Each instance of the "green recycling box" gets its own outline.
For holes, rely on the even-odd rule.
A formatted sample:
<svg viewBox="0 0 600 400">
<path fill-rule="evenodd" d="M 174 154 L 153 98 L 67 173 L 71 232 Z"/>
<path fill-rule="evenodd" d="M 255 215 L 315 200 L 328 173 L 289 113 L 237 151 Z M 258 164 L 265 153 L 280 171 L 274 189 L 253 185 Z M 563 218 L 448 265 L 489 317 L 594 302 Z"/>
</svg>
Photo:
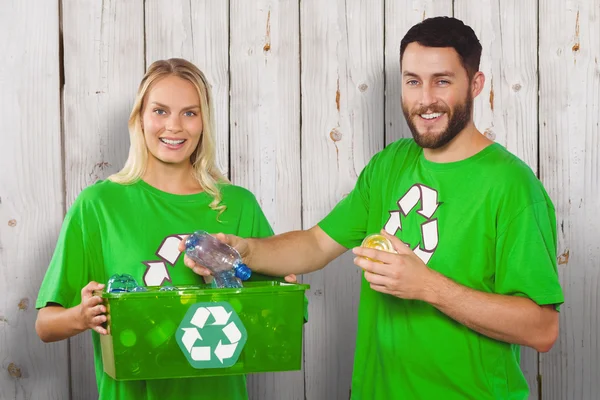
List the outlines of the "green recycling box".
<svg viewBox="0 0 600 400">
<path fill-rule="evenodd" d="M 104 371 L 115 380 L 137 380 L 242 374 L 260 372 L 297 370 L 301 369 L 302 335 L 305 312 L 304 293 L 310 286 L 301 284 L 292 284 L 276 281 L 245 282 L 242 289 L 213 289 L 209 285 L 179 286 L 173 290 L 161 290 L 157 287 L 149 287 L 147 292 L 99 293 L 107 307 L 108 320 L 107 325 L 108 335 L 101 335 L 101 345 Z"/>
</svg>

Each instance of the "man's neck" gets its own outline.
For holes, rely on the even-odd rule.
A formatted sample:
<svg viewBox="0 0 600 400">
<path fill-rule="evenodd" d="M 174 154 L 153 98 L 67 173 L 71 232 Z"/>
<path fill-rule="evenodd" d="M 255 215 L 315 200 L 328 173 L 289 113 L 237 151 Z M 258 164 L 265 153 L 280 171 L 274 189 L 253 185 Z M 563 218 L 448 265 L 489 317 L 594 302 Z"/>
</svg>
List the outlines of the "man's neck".
<svg viewBox="0 0 600 400">
<path fill-rule="evenodd" d="M 424 155 L 427 160 L 438 163 L 446 163 L 460 161 L 468 158 L 478 153 L 488 146 L 494 143 L 478 131 L 471 121 L 450 143 L 438 149 L 424 149 Z"/>
</svg>

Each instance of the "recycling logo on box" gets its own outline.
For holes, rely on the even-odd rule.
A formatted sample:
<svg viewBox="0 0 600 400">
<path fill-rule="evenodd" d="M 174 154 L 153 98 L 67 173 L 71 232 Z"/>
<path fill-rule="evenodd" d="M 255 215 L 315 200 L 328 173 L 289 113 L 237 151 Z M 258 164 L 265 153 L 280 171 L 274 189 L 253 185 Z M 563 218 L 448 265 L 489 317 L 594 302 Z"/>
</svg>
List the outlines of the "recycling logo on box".
<svg viewBox="0 0 600 400">
<path fill-rule="evenodd" d="M 247 339 L 247 332 L 241 320 L 230 304 L 226 302 L 207 302 L 193 304 L 188 310 L 177 330 L 176 339 L 191 366 L 198 369 L 211 368 L 224 368 L 233 366 L 237 361 Z"/>
</svg>

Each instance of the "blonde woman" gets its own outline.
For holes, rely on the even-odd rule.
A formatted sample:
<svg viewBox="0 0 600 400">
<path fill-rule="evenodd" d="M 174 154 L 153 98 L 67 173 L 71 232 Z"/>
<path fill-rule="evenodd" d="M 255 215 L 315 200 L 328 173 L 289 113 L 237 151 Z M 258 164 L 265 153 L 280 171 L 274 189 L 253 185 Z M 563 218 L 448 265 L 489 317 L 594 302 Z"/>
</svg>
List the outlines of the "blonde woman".
<svg viewBox="0 0 600 400">
<path fill-rule="evenodd" d="M 115 381 L 104 373 L 100 348 L 100 336 L 107 333 L 102 325 L 107 320 L 105 307 L 92 291 L 104 288 L 104 283 L 114 274 L 130 273 L 140 284 L 150 285 L 198 283 L 201 278 L 183 264 L 182 258 L 176 251 L 176 260 L 163 255 L 173 253 L 173 237 L 179 239 L 185 234 L 200 229 L 210 232 L 225 232 L 245 237 L 262 237 L 271 235 L 272 231 L 254 196 L 247 190 L 229 183 L 215 165 L 215 143 L 211 92 L 203 73 L 190 62 L 178 58 L 153 62 L 141 82 L 129 120 L 130 148 L 128 159 L 121 171 L 83 190 L 66 215 L 54 254 L 39 293 L 36 305 L 39 310 L 35 330 L 45 343 L 62 340 L 91 329 L 94 346 L 94 358 L 100 399 L 247 399 L 245 377 L 239 376 L 139 381 Z"/>
</svg>

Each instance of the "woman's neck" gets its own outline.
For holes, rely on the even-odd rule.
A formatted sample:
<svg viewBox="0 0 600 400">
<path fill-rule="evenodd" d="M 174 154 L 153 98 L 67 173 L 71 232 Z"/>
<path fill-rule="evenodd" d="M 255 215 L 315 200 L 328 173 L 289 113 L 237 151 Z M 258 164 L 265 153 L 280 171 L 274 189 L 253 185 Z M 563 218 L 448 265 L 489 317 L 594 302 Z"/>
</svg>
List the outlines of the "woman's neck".
<svg viewBox="0 0 600 400">
<path fill-rule="evenodd" d="M 202 188 L 196 179 L 193 174 L 193 168 L 190 164 L 185 166 L 179 165 L 153 162 L 149 162 L 145 173 L 142 178 L 148 184 L 164 192 L 175 194 L 194 194 L 202 192 Z"/>
</svg>

